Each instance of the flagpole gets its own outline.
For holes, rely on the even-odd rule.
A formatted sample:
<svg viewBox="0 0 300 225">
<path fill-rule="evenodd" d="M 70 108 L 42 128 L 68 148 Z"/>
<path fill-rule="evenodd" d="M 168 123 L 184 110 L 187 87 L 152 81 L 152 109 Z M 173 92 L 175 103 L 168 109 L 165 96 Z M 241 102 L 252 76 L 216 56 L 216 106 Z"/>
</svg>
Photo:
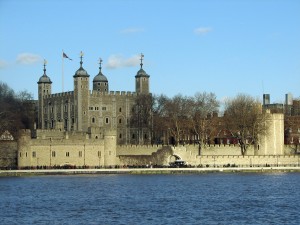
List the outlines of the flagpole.
<svg viewBox="0 0 300 225">
<path fill-rule="evenodd" d="M 64 92 L 64 55 L 63 57 L 64 52 L 62 49 L 62 92 Z"/>
</svg>

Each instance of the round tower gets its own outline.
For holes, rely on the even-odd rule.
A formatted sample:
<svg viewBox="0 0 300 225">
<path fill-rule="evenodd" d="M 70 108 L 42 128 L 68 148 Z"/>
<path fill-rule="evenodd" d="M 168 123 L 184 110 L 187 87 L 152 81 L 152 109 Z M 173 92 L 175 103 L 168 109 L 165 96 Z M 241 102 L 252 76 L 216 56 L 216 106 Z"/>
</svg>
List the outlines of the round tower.
<svg viewBox="0 0 300 225">
<path fill-rule="evenodd" d="M 141 94 L 149 94 L 149 80 L 150 76 L 144 71 L 142 67 L 143 67 L 143 60 L 144 56 L 141 52 L 141 56 L 140 61 L 141 61 L 140 65 L 141 67 L 139 71 L 138 70 L 136 77 L 135 75 L 136 81 L 136 93 Z"/>
<path fill-rule="evenodd" d="M 103 62 L 101 58 L 99 60 L 99 73 L 94 77 L 93 82 L 93 89 L 94 91 L 103 92 L 109 92 L 109 88 L 108 81 L 105 75 L 103 75 L 101 69 L 102 71 L 102 62 Z"/>
<path fill-rule="evenodd" d="M 45 96 L 50 95 L 51 93 L 51 86 L 52 82 L 48 76 L 46 74 L 46 66 L 47 62 L 48 61 L 44 60 L 44 70 L 43 68 L 44 73 L 40 78 L 38 82 L 37 81 L 38 87 L 38 124 L 37 128 L 42 129 L 48 128 L 47 127 L 47 122 L 45 119 L 44 114 L 45 114 L 44 110 L 45 104 L 44 100 Z"/>
<path fill-rule="evenodd" d="M 88 115 L 89 93 L 89 75 L 86 70 L 82 67 L 83 61 L 82 62 L 83 57 L 83 53 L 81 51 L 80 58 L 80 68 L 78 69 L 73 77 L 74 79 L 74 100 L 75 122 L 77 130 L 82 131 L 87 131 L 88 129 Z"/>
</svg>

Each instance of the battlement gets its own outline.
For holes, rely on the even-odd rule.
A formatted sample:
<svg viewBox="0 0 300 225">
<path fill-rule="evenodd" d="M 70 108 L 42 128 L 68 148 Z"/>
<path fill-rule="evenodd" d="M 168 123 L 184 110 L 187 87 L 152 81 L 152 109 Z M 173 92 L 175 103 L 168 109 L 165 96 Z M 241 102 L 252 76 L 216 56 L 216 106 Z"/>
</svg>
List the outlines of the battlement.
<svg viewBox="0 0 300 225">
<path fill-rule="evenodd" d="M 44 99 L 52 98 L 63 97 L 73 97 L 74 93 L 74 91 L 70 91 L 69 92 L 55 93 L 50 95 L 46 95 L 45 94 Z"/>
<path fill-rule="evenodd" d="M 137 93 L 136 92 L 124 91 L 115 91 L 105 92 L 101 92 L 93 90 L 92 91 L 91 89 L 90 94 L 92 97 L 107 96 L 137 96 Z"/>
</svg>

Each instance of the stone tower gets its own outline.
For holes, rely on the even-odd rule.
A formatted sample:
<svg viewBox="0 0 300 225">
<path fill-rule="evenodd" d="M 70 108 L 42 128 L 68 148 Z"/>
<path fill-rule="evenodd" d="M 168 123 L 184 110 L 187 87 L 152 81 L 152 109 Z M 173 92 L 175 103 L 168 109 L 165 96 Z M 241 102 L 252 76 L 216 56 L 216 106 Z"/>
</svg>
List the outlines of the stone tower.
<svg viewBox="0 0 300 225">
<path fill-rule="evenodd" d="M 116 165 L 116 142 L 117 144 L 116 138 L 116 134 L 117 136 L 116 130 L 112 129 L 106 129 L 104 133 L 104 166 L 109 166 Z"/>
<path fill-rule="evenodd" d="M 141 67 L 139 71 L 138 70 L 136 77 L 135 75 L 136 81 L 136 93 L 141 94 L 149 94 L 149 80 L 150 76 L 144 71 L 142 67 L 143 67 L 143 60 L 144 56 L 142 53 L 141 56 L 140 61 L 141 61 L 140 65 Z"/>
<path fill-rule="evenodd" d="M 260 155 L 283 155 L 284 153 L 284 114 L 282 113 L 270 113 L 270 110 L 268 110 L 264 113 L 268 114 L 266 123 L 268 123 L 268 129 L 267 134 L 260 137 Z"/>
<path fill-rule="evenodd" d="M 74 76 L 74 107 L 75 121 L 76 130 L 86 132 L 88 129 L 88 118 L 89 90 L 89 76 L 86 70 L 82 67 L 83 61 L 82 62 L 83 54 L 81 51 L 80 62 L 80 67 L 76 72 Z M 68 123 L 70 121 L 65 121 L 65 123 L 67 122 Z"/>
<path fill-rule="evenodd" d="M 106 77 L 106 76 L 103 75 L 101 69 L 102 69 L 101 64 L 102 66 L 102 59 L 100 59 L 99 62 L 99 73 L 94 77 L 93 82 L 93 90 L 95 91 L 108 93 L 109 92 L 109 88 L 108 81 Z"/>
<path fill-rule="evenodd" d="M 49 125 L 49 121 L 46 120 L 48 119 L 44 116 L 47 112 L 44 111 L 47 110 L 45 106 L 46 102 L 44 102 L 44 97 L 51 94 L 51 86 L 52 82 L 48 76 L 46 74 L 46 60 L 44 60 L 44 70 L 43 68 L 44 73 L 40 78 L 38 82 L 37 81 L 38 85 L 38 128 L 41 129 L 47 129 Z"/>
</svg>

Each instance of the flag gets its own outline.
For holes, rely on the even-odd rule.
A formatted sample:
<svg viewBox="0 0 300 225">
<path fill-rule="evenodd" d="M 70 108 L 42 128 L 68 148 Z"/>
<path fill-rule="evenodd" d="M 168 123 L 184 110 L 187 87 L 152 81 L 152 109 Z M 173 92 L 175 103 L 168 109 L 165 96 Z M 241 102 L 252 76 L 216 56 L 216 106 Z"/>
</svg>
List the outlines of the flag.
<svg viewBox="0 0 300 225">
<path fill-rule="evenodd" d="M 69 60 L 73 60 L 70 58 L 63 52 L 63 58 L 68 58 Z"/>
</svg>

